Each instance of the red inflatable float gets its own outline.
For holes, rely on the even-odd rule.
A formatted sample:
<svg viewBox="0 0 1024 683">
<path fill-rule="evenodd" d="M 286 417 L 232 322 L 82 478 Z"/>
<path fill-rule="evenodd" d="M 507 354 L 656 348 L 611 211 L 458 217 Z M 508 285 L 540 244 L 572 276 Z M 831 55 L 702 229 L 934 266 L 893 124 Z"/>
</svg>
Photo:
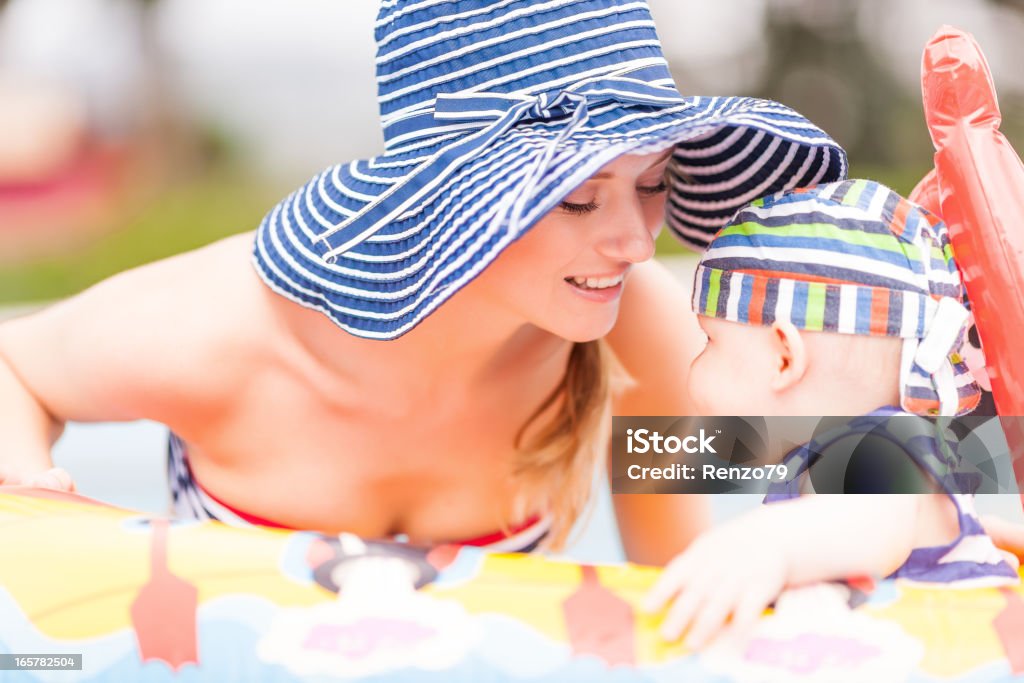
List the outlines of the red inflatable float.
<svg viewBox="0 0 1024 683">
<path fill-rule="evenodd" d="M 1019 486 L 1024 480 L 1024 441 L 1019 416 L 1024 416 L 1024 354 L 1019 343 L 1024 326 L 1024 164 L 999 129 L 1001 117 L 992 76 L 984 56 L 971 34 L 943 25 L 926 46 L 922 66 L 922 88 L 926 119 L 935 150 L 935 168 L 916 188 L 911 198 L 941 216 L 949 226 L 952 243 L 960 264 L 986 358 L 985 367 L 998 414 L 1007 418 L 1003 422 L 1014 458 L 1014 469 Z"/>
</svg>

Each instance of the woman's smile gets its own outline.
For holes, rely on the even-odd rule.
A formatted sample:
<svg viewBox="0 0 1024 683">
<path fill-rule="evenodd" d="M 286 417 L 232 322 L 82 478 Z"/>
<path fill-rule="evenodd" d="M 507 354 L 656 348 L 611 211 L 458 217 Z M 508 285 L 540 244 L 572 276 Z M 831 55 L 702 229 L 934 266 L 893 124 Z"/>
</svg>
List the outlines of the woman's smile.
<svg viewBox="0 0 1024 683">
<path fill-rule="evenodd" d="M 581 275 L 571 276 L 564 279 L 574 293 L 587 300 L 604 303 L 616 300 L 622 293 L 626 271 L 617 274 L 595 275 Z"/>
</svg>

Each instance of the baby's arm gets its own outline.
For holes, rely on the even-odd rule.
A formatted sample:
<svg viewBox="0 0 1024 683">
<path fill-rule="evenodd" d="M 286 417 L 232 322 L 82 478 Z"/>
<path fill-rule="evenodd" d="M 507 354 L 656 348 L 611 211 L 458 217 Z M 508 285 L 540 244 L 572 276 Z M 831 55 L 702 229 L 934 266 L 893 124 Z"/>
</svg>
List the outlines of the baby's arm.
<svg viewBox="0 0 1024 683">
<path fill-rule="evenodd" d="M 763 518 L 765 529 L 787 529 L 779 544 L 789 568 L 787 585 L 797 585 L 824 580 L 843 579 L 854 576 L 886 576 L 901 566 L 917 543 L 918 532 L 924 521 L 921 516 L 931 509 L 934 496 L 910 494 L 873 495 L 869 494 L 841 495 L 811 495 L 763 506 L 752 513 Z"/>
<path fill-rule="evenodd" d="M 731 618 L 735 629 L 746 629 L 785 588 L 817 581 L 864 575 L 888 575 L 903 563 L 922 537 L 933 537 L 938 528 L 949 526 L 945 496 L 931 495 L 811 495 L 763 506 L 704 534 L 669 564 L 644 604 L 651 612 L 659 609 L 672 598 L 676 598 L 664 619 L 661 634 L 672 641 L 688 630 L 687 645 L 698 649 Z M 951 538 L 956 532 L 955 513 L 952 520 Z"/>
</svg>

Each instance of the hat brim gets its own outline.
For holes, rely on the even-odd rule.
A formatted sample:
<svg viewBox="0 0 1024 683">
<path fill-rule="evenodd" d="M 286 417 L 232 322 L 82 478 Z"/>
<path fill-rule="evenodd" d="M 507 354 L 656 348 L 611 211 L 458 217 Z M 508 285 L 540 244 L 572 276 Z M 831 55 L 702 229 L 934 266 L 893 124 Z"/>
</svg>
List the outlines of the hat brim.
<svg viewBox="0 0 1024 683">
<path fill-rule="evenodd" d="M 276 292 L 300 304 L 321 311 L 347 332 L 370 339 L 394 339 L 406 333 L 476 276 L 580 184 L 617 156 L 676 147 L 670 167 L 670 191 L 666 209 L 666 223 L 684 242 L 701 249 L 741 206 L 758 197 L 787 189 L 845 178 L 847 166 L 844 150 L 802 116 L 778 103 L 748 98 L 693 98 L 681 106 L 659 108 L 615 105 L 594 109 L 586 125 L 566 140 L 556 140 L 564 121 L 531 121 L 513 128 L 477 157 L 443 173 L 425 199 L 328 263 L 322 236 L 372 204 L 388 200 L 394 186 L 451 142 L 442 137 L 426 147 L 411 148 L 328 168 L 271 210 L 257 232 L 253 260 L 261 278 Z M 546 160 L 538 175 L 538 162 Z"/>
</svg>

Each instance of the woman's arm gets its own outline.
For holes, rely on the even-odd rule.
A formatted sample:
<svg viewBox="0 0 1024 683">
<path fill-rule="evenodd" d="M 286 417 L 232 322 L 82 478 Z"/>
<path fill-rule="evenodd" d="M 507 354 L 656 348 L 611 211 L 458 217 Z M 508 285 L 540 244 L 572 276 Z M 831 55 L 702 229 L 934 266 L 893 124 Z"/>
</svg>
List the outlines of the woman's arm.
<svg viewBox="0 0 1024 683">
<path fill-rule="evenodd" d="M 48 470 L 52 465 L 49 453 L 50 447 L 63 431 L 63 424 L 47 412 L 33 396 L 5 358 L 3 350 L 3 327 L 0 327 L 0 440 L 0 484 L 31 483 L 34 476 Z"/>
<path fill-rule="evenodd" d="M 694 411 L 686 389 L 690 363 L 702 350 L 705 339 L 691 310 L 687 291 L 661 263 L 649 262 L 634 267 L 624 291 L 617 324 L 607 338 L 610 346 L 635 383 L 613 402 L 613 414 L 619 416 L 662 415 L 689 415 Z M 613 499 L 623 545 L 630 561 L 646 564 L 663 565 L 682 550 L 711 523 L 709 498 L 701 495 L 630 495 L 618 494 Z"/>
<path fill-rule="evenodd" d="M 180 408 L 189 405 L 197 415 L 204 409 L 204 391 L 218 383 L 204 381 L 235 360 L 227 353 L 217 362 L 216 344 L 211 343 L 233 311 L 216 306 L 217 292 L 200 293 L 201 283 L 221 279 L 225 289 L 234 273 L 207 274 L 220 262 L 227 262 L 222 244 L 122 273 L 40 312 L 0 324 L 0 466 L 9 481 L 42 472 L 51 467 L 50 448 L 65 421 L 123 421 L 144 418 L 163 420 L 186 411 Z M 236 256 L 246 268 L 244 253 Z"/>
</svg>

